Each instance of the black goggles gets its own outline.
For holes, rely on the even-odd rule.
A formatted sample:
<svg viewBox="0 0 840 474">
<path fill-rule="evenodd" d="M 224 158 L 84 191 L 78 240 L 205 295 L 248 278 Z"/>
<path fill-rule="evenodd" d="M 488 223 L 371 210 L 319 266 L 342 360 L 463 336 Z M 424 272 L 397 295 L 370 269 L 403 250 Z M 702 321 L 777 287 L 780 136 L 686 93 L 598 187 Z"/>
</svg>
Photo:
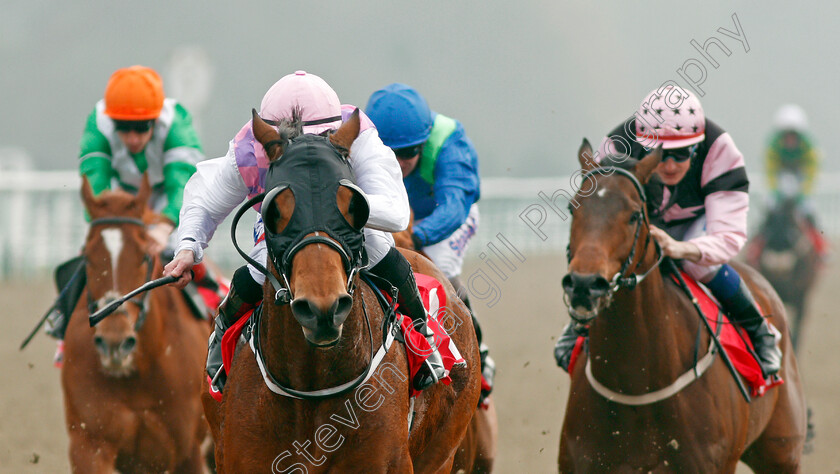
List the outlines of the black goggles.
<svg viewBox="0 0 840 474">
<path fill-rule="evenodd" d="M 393 149 L 395 154 L 398 159 L 410 159 L 420 154 L 422 144 L 412 146 Z"/>
<path fill-rule="evenodd" d="M 153 126 L 155 121 L 153 120 L 130 121 L 122 120 L 115 120 L 115 129 L 119 132 L 130 132 L 145 133 L 149 131 Z"/>
<path fill-rule="evenodd" d="M 663 150 L 663 155 L 662 162 L 672 159 L 677 163 L 682 163 L 695 157 L 697 153 L 697 144 L 687 147 L 665 150 Z"/>
</svg>

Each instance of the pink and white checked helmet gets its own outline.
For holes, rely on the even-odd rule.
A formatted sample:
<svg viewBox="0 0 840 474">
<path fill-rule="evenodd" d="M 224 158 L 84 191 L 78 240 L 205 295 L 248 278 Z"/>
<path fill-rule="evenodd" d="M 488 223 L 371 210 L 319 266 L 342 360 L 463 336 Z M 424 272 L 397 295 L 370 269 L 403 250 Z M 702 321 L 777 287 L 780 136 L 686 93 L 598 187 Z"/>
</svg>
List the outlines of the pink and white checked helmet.
<svg viewBox="0 0 840 474">
<path fill-rule="evenodd" d="M 692 94 L 672 85 L 667 85 L 649 93 L 641 103 L 635 122 L 636 126 L 636 141 L 648 147 L 654 147 L 661 143 L 664 150 L 685 147 L 701 142 L 705 139 L 705 116 L 699 100 Z"/>
<path fill-rule="evenodd" d="M 267 92 L 261 101 L 260 115 L 263 119 L 275 121 L 291 118 L 293 109 L 299 106 L 304 124 L 303 133 L 317 134 L 327 130 L 338 128 L 341 124 L 341 104 L 335 91 L 319 76 L 301 71 L 297 71 L 293 74 L 286 75 L 275 83 Z"/>
</svg>

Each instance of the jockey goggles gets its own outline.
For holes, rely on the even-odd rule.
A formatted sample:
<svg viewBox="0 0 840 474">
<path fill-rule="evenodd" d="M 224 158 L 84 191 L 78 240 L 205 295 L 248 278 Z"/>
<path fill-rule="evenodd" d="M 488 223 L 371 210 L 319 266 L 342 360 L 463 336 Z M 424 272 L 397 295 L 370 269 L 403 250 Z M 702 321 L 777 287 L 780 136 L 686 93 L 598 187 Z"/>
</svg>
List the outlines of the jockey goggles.
<svg viewBox="0 0 840 474">
<path fill-rule="evenodd" d="M 398 159 L 407 160 L 419 155 L 422 147 L 422 144 L 406 147 L 393 149 L 394 153 Z"/>
<path fill-rule="evenodd" d="M 128 133 L 128 132 L 145 133 L 149 131 L 153 127 L 155 120 L 126 121 L 128 120 L 114 120 L 115 126 L 116 131 Z"/>
<path fill-rule="evenodd" d="M 695 157 L 696 157 L 697 153 L 698 145 L 697 144 L 686 147 L 673 149 L 663 150 L 663 156 L 662 161 L 663 163 L 669 159 L 673 159 L 677 163 L 682 163 Z"/>
</svg>

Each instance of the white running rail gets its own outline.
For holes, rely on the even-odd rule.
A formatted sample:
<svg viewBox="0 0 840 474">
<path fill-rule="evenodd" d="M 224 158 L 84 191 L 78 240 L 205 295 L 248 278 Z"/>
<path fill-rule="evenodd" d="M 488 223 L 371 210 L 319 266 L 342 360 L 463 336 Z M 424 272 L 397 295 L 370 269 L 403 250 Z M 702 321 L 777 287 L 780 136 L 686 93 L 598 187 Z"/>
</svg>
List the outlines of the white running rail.
<svg viewBox="0 0 840 474">
<path fill-rule="evenodd" d="M 76 171 L 14 171 L 0 170 L 0 279 L 48 274 L 59 263 L 79 253 L 87 231 L 79 193 L 81 181 Z M 481 212 L 479 230 L 470 247 L 469 255 L 481 257 L 488 242 L 498 242 L 499 233 L 523 255 L 556 254 L 564 252 L 568 236 L 568 223 L 546 202 L 553 194 L 557 199 L 556 211 L 566 213 L 567 202 L 557 190 L 572 191 L 568 176 L 547 178 L 486 178 L 482 180 Z M 822 226 L 828 236 L 840 236 L 840 173 L 823 173 L 813 201 Z M 218 230 L 207 254 L 225 268 L 235 268 L 243 263 L 229 241 L 229 220 Z M 751 192 L 753 207 L 749 217 L 753 229 L 763 212 L 766 193 L 761 183 L 754 183 Z M 245 217 L 240 226 L 239 241 L 242 248 L 248 248 L 251 241 L 251 218 Z"/>
</svg>

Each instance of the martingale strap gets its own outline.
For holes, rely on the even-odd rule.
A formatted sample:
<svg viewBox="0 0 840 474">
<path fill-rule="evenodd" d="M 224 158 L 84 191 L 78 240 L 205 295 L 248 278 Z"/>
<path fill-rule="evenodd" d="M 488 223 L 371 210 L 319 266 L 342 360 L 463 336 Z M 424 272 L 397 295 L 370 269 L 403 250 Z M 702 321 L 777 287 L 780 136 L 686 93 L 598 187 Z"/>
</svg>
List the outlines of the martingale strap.
<svg viewBox="0 0 840 474">
<path fill-rule="evenodd" d="M 712 364 L 716 353 L 714 340 L 710 338 L 710 343 L 706 355 L 697 362 L 696 365 L 678 377 L 672 384 L 659 390 L 640 395 L 631 395 L 615 392 L 611 390 L 596 380 L 592 373 L 590 361 L 587 357 L 585 372 L 587 379 L 595 391 L 607 400 L 625 405 L 638 406 L 652 404 L 668 398 L 679 392 L 684 388 L 695 380 L 699 379 Z"/>
</svg>

